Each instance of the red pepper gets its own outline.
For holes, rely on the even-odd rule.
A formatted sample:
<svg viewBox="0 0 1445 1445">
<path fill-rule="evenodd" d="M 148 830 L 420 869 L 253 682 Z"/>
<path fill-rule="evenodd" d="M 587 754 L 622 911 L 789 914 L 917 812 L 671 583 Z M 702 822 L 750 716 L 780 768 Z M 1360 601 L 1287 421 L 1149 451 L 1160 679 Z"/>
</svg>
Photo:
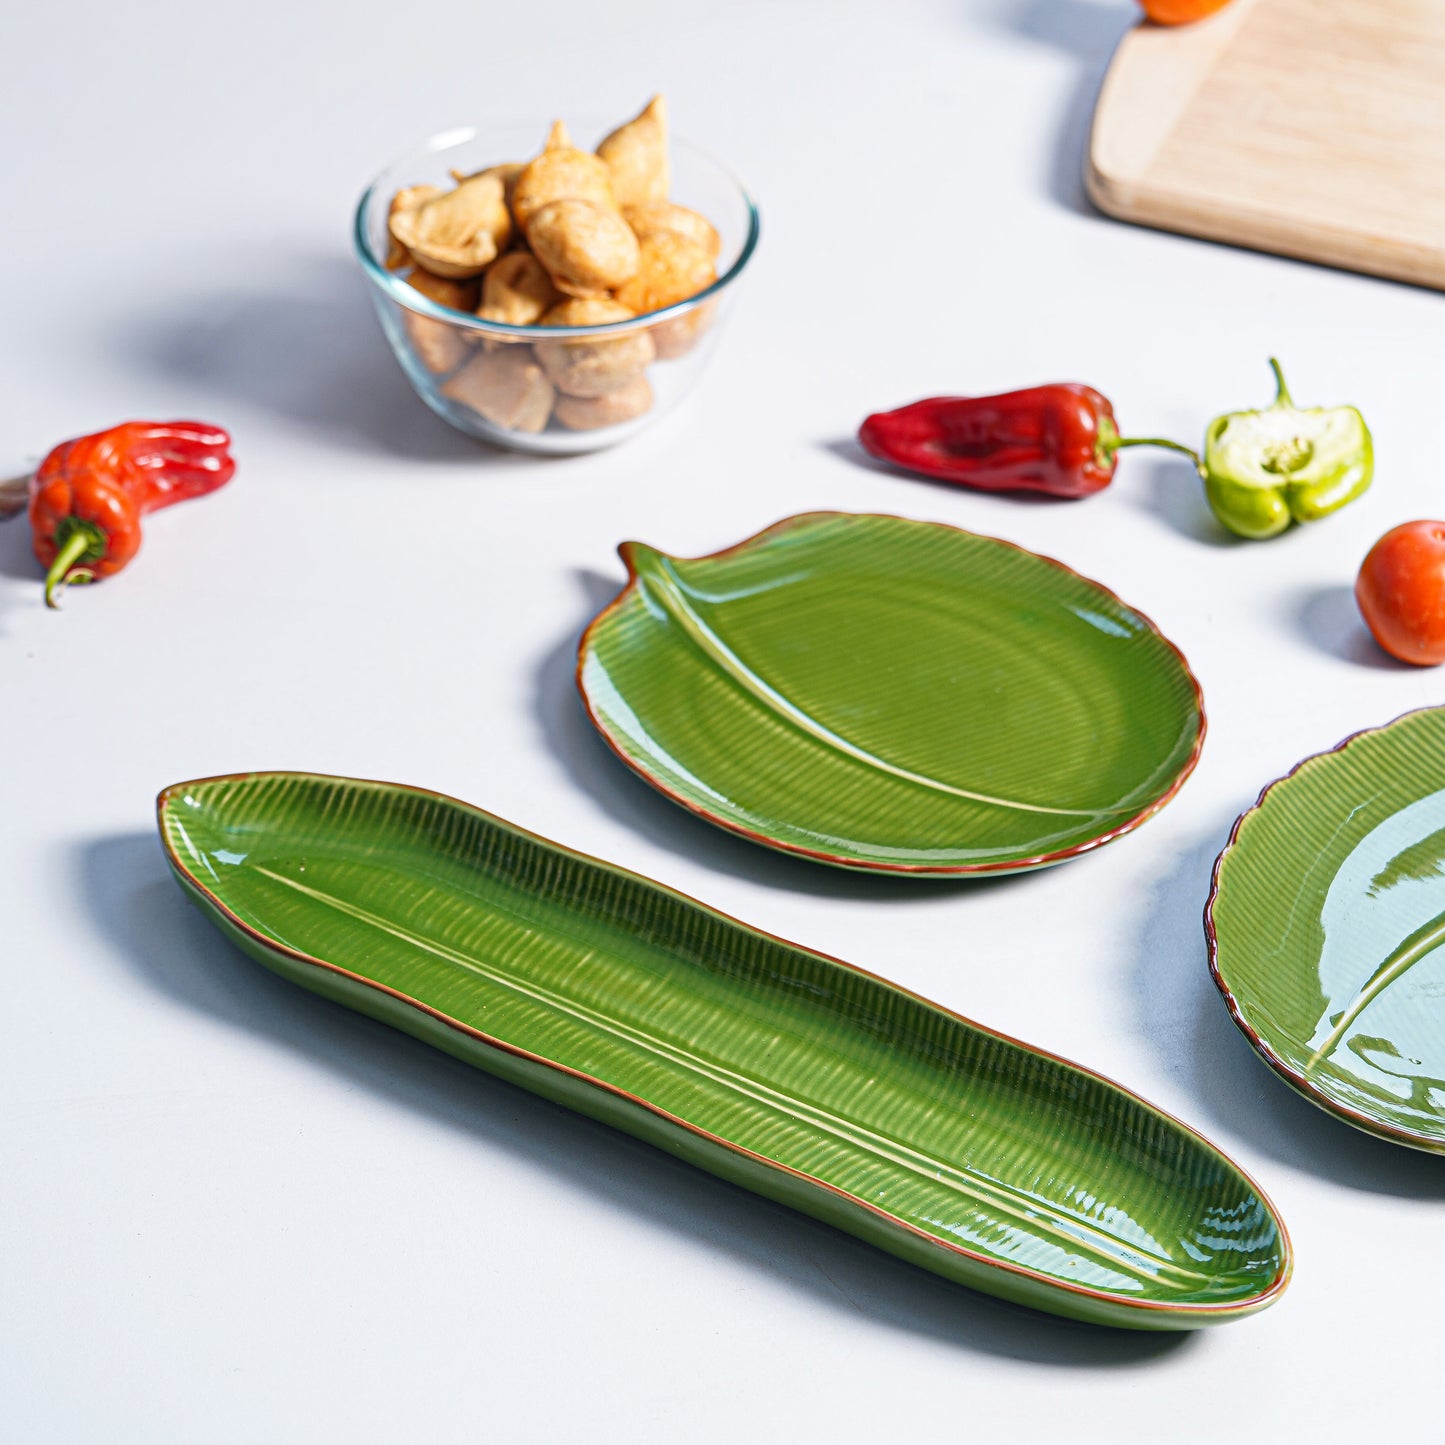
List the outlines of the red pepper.
<svg viewBox="0 0 1445 1445">
<path fill-rule="evenodd" d="M 979 398 L 936 397 L 866 418 L 858 438 L 869 454 L 908 471 L 986 491 L 1026 491 L 1076 499 L 1106 488 L 1114 477 L 1117 451 L 1127 446 L 1156 445 L 1195 454 L 1170 440 L 1120 437 L 1110 402 L 1092 387 L 1067 382 Z"/>
<path fill-rule="evenodd" d="M 140 549 L 140 515 L 219 488 L 235 474 L 229 435 L 222 429 L 199 422 L 183 421 L 168 423 L 132 422 L 60 444 L 49 453 L 29 483 L 29 510 L 35 554 L 46 570 L 45 603 L 54 608 L 57 591 L 69 582 L 87 582 L 119 572 Z"/>
</svg>

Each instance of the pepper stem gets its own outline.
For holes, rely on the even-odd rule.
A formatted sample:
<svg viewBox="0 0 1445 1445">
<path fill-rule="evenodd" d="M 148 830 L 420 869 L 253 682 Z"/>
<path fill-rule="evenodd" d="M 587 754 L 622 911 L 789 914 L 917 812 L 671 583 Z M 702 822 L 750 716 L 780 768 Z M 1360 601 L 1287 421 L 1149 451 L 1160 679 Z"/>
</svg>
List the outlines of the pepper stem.
<svg viewBox="0 0 1445 1445">
<path fill-rule="evenodd" d="M 74 528 L 64 540 L 47 572 L 45 580 L 45 605 L 52 609 L 58 609 L 57 595 L 69 581 L 91 581 L 94 574 L 84 569 L 78 569 L 72 578 L 65 574 L 88 555 L 95 556 L 96 538 L 93 530 L 81 525 Z"/>
<path fill-rule="evenodd" d="M 1273 406 L 1277 408 L 1293 408 L 1294 404 L 1283 374 L 1281 365 L 1276 358 L 1270 357 L 1269 365 L 1275 377 L 1277 388 L 1277 393 Z"/>
<path fill-rule="evenodd" d="M 1189 457 L 1197 469 L 1201 466 L 1200 456 L 1193 449 L 1169 439 L 1161 438 L 1127 437 L 1120 436 L 1106 417 L 1099 420 L 1096 456 L 1101 464 L 1107 463 L 1118 449 L 1139 446 L 1152 446 L 1174 451 Z"/>
<path fill-rule="evenodd" d="M 1112 451 L 1128 447 L 1149 446 L 1171 450 L 1187 456 L 1198 466 L 1201 462 L 1198 453 L 1188 446 L 1163 438 L 1144 438 L 1120 437 L 1109 444 L 1108 450 Z"/>
</svg>

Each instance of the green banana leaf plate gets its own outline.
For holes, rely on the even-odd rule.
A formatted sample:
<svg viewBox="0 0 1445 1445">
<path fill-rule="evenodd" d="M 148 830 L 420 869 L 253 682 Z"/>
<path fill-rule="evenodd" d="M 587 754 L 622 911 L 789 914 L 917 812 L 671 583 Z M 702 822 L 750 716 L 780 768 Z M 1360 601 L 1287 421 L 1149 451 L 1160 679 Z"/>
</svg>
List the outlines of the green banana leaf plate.
<svg viewBox="0 0 1445 1445">
<path fill-rule="evenodd" d="M 1233 1019 L 1268 1064 L 1301 1094 L 1343 1120 L 1391 1142 L 1445 1154 L 1445 708 L 1428 708 L 1352 736 L 1333 750 L 1310 758 L 1264 790 L 1255 806 L 1240 818 L 1216 864 L 1205 917 L 1211 971 Z"/>
<path fill-rule="evenodd" d="M 161 838 L 180 883 L 227 936 L 280 975 L 412 1034 L 479 1067 L 628 1132 L 762 1195 L 786 1203 L 947 1278 L 1026 1305 L 1087 1321 L 1146 1329 L 1187 1329 L 1244 1316 L 1272 1302 L 1287 1284 L 1292 1261 L 1285 1229 L 1258 1187 L 1201 1136 L 1104 1078 L 985 1029 L 855 968 L 756 931 L 652 882 L 569 851 L 450 798 L 406 787 L 323 776 L 277 773 L 215 778 L 168 787 L 158 801 Z"/>
<path fill-rule="evenodd" d="M 592 720 L 617 756 L 663 793 L 702 817 L 762 844 L 837 866 L 927 876 L 1017 872 L 1059 862 L 1130 832 L 1170 800 L 1196 764 L 1206 728 L 1201 691 L 1181 653 L 1141 614 L 1061 564 L 993 538 L 890 516 L 820 512 L 787 519 L 733 548 L 695 561 L 674 558 L 632 541 L 619 549 L 630 574 L 626 589 L 587 629 L 579 649 L 578 685 Z"/>
</svg>

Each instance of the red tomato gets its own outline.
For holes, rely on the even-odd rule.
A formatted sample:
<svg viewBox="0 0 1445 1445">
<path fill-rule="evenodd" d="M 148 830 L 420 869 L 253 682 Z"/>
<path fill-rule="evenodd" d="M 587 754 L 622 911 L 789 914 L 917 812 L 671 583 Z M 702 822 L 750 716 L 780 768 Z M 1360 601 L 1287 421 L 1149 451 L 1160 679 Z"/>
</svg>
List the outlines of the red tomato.
<svg viewBox="0 0 1445 1445">
<path fill-rule="evenodd" d="M 1201 19 L 1223 8 L 1230 0 L 1141 0 L 1147 18 L 1156 24 L 1169 25 L 1187 24 Z"/>
<path fill-rule="evenodd" d="M 1363 617 L 1380 647 L 1403 661 L 1423 665 L 1445 663 L 1445 521 L 1421 520 L 1399 525 L 1381 537 L 1364 559 L 1356 584 L 1356 598 Z"/>
</svg>

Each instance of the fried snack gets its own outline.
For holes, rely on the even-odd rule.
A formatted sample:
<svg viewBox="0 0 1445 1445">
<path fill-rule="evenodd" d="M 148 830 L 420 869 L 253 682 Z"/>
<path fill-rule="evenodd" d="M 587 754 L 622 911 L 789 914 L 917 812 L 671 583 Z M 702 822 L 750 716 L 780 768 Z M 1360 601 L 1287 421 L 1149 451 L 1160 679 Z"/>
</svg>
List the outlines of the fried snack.
<svg viewBox="0 0 1445 1445">
<path fill-rule="evenodd" d="M 394 234 L 390 234 L 390 220 L 400 212 L 415 208 L 424 202 L 442 194 L 442 187 L 422 184 L 403 188 L 394 195 L 388 213 L 388 252 L 385 262 L 386 269 L 393 271 L 402 270 L 413 264 L 411 255 L 407 248 L 397 240 Z"/>
<path fill-rule="evenodd" d="M 666 103 L 659 94 L 638 115 L 605 137 L 594 155 L 575 146 L 561 120 L 554 123 L 541 153 L 528 162 L 495 164 L 466 175 L 454 169 L 455 190 L 426 185 L 406 187 L 393 196 L 388 217 L 390 269 L 411 268 L 407 281 L 433 302 L 503 327 L 582 328 L 637 322 L 617 335 L 568 337 L 523 331 L 489 333 L 459 317 L 455 324 L 403 309 L 401 322 L 417 363 L 444 380 L 439 392 L 500 428 L 533 433 L 552 425 L 579 431 L 611 427 L 644 414 L 655 404 L 646 370 L 655 360 L 686 356 L 711 326 L 719 308 L 714 296 L 648 326 L 648 316 L 696 297 L 715 282 L 721 239 L 705 215 L 669 201 L 670 166 Z"/>
<path fill-rule="evenodd" d="M 659 231 L 675 232 L 694 242 L 715 262 L 721 249 L 721 240 L 719 234 L 707 219 L 697 212 L 668 201 L 625 208 L 624 216 L 640 241 Z"/>
<path fill-rule="evenodd" d="M 658 360 L 676 359 L 690 352 L 704 333 L 709 329 L 716 315 L 716 300 L 710 299 L 690 311 L 654 325 L 650 330 Z"/>
<path fill-rule="evenodd" d="M 472 311 L 476 307 L 480 294 L 480 284 L 473 280 L 459 281 L 437 277 L 418 267 L 404 278 L 407 284 L 435 303 L 462 312 Z"/>
<path fill-rule="evenodd" d="M 554 389 L 529 349 L 524 346 L 509 346 L 479 353 L 440 388 L 441 394 L 473 410 L 498 427 L 523 432 L 539 432 L 546 426 L 554 402 Z"/>
<path fill-rule="evenodd" d="M 588 201 L 609 211 L 618 210 L 607 165 L 596 156 L 574 147 L 563 123 L 559 120 L 554 125 L 542 153 L 527 165 L 516 179 L 511 196 L 511 209 L 517 224 L 525 232 L 532 217 L 545 206 L 559 200 L 570 199 Z"/>
<path fill-rule="evenodd" d="M 643 329 L 595 339 L 539 340 L 534 347 L 539 362 L 557 390 L 575 397 L 596 398 L 629 386 L 656 357 L 652 337 Z M 542 326 L 581 326 L 605 324 L 630 319 L 631 311 L 609 299 L 570 299 L 549 310 L 541 319 Z"/>
<path fill-rule="evenodd" d="M 509 241 L 513 224 L 504 199 L 504 183 L 498 175 L 485 173 L 462 181 L 457 187 L 410 208 L 392 213 L 389 224 L 392 237 L 407 248 L 418 265 L 437 276 L 449 279 L 465 279 L 477 276 Z"/>
<path fill-rule="evenodd" d="M 553 285 L 544 267 L 531 253 L 518 249 L 500 257 L 485 271 L 481 284 L 481 303 L 475 314 L 481 319 L 516 325 L 532 325 L 547 311 L 564 299 Z M 482 344 L 489 348 L 503 343 L 501 337 L 487 337 Z"/>
<path fill-rule="evenodd" d="M 607 164 L 617 202 L 623 207 L 639 206 L 666 201 L 671 181 L 665 99 L 657 94 L 637 117 L 612 132 L 598 145 L 596 154 Z"/>
<path fill-rule="evenodd" d="M 573 297 L 600 298 L 629 280 L 638 270 L 640 255 L 639 243 L 628 225 L 617 212 L 584 200 L 564 199 L 548 203 L 532 214 L 525 228 L 526 240 L 558 290 Z"/>
<path fill-rule="evenodd" d="M 449 173 L 455 182 L 460 184 L 466 181 L 487 176 L 495 176 L 502 181 L 504 200 L 510 210 L 513 192 L 518 178 L 526 166 L 525 162 L 497 164 L 469 174 L 452 169 Z"/>
<path fill-rule="evenodd" d="M 618 424 L 641 415 L 651 408 L 653 401 L 652 389 L 645 374 L 639 374 L 623 387 L 598 397 L 586 398 L 559 393 L 556 398 L 554 415 L 558 423 L 571 430 L 590 430 Z"/>
<path fill-rule="evenodd" d="M 469 351 L 466 335 L 459 327 L 403 309 L 402 316 L 403 327 L 416 355 L 426 369 L 435 374 L 443 374 L 457 367 Z M 460 311 L 471 311 L 477 303 L 478 283 L 443 279 L 416 268 L 405 278 L 408 285 L 436 303 Z"/>
<path fill-rule="evenodd" d="M 675 304 L 696 294 L 716 281 L 716 273 L 712 258 L 695 242 L 675 231 L 661 230 L 650 234 L 639 243 L 639 263 L 632 278 L 615 290 L 616 300 L 635 314 L 641 315 Z"/>
</svg>

